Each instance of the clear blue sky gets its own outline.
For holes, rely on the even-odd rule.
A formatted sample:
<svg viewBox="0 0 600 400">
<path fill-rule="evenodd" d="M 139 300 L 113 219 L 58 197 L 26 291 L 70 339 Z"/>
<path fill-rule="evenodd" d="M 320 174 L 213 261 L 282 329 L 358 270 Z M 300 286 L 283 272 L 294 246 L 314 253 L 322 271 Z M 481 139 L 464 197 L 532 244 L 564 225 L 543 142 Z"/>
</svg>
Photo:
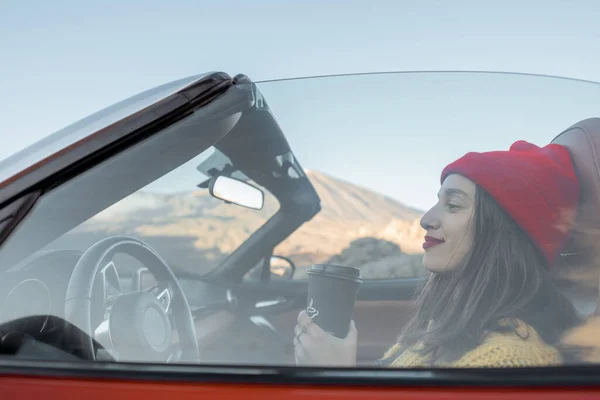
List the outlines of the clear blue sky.
<svg viewBox="0 0 600 400">
<path fill-rule="evenodd" d="M 101 108 L 143 90 L 174 79 L 211 70 L 223 70 L 232 74 L 243 72 L 256 80 L 321 74 L 399 70 L 503 70 L 559 75 L 600 81 L 600 2 L 588 1 L 376 1 L 193 1 L 76 1 L 46 2 L 30 0 L 5 0 L 0 3 L 0 77 L 0 119 L 2 126 L 1 158 Z M 410 204 L 421 204 L 419 199 L 409 200 Z"/>
</svg>

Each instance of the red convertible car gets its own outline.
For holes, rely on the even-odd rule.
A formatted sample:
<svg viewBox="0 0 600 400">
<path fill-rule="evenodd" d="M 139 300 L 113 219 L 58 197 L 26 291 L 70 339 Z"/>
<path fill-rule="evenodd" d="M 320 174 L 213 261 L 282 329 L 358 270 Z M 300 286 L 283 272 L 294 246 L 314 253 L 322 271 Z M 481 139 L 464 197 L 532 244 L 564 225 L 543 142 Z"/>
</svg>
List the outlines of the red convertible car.
<svg viewBox="0 0 600 400">
<path fill-rule="evenodd" d="M 147 91 L 109 107 L 51 135 L 0 163 L 0 392 L 8 398 L 217 399 L 416 399 L 431 398 L 600 399 L 600 326 L 595 317 L 600 277 L 595 229 L 600 230 L 600 118 L 600 84 L 564 78 L 508 73 L 458 72 L 414 72 L 317 77 L 253 83 L 247 76 L 213 72 L 176 81 Z M 377 364 L 415 313 L 415 298 L 429 274 L 423 266 L 423 213 L 435 202 L 442 167 L 469 151 L 503 150 L 518 139 L 542 145 L 552 142 L 564 145 L 571 153 L 581 188 L 576 232 L 561 254 L 562 265 L 552 270 L 552 279 L 576 309 L 582 323 L 565 333 L 562 346 L 577 350 L 579 356 L 556 365 L 509 368 L 384 368 Z M 353 312 L 358 334 L 356 366 L 297 365 L 293 341 L 297 316 L 307 303 L 307 268 L 320 262 L 359 267 L 363 280 Z"/>
</svg>

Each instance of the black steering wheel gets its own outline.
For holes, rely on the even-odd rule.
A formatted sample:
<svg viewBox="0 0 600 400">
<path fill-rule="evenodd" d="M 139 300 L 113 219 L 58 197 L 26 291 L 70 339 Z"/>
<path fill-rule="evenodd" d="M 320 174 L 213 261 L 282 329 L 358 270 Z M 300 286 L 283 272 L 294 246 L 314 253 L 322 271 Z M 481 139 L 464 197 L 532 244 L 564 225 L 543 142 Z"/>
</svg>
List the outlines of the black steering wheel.
<svg viewBox="0 0 600 400">
<path fill-rule="evenodd" d="M 77 328 L 67 333 L 73 351 L 80 357 L 87 360 L 97 360 L 97 341 L 117 360 L 140 360 L 154 362 L 196 361 L 199 356 L 199 349 L 194 322 L 189 304 L 171 269 L 155 250 L 137 238 L 125 236 L 112 236 L 99 241 L 85 251 L 75 266 L 68 285 L 65 303 L 65 320 Z M 92 302 L 95 279 L 105 279 L 110 267 L 114 268 L 113 258 L 115 254 L 126 254 L 133 257 L 143 264 L 154 276 L 158 284 L 153 290 L 146 292 L 121 293 L 112 297 L 108 306 L 110 311 L 98 328 L 92 331 Z M 177 331 L 178 343 L 174 346 L 172 338 L 172 320 Z"/>
</svg>

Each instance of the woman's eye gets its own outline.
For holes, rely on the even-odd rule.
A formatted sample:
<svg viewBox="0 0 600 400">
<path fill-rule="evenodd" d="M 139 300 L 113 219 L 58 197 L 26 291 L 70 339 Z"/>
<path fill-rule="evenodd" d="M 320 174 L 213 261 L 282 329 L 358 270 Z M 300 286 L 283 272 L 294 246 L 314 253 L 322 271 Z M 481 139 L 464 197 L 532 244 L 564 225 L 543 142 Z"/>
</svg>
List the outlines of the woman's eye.
<svg viewBox="0 0 600 400">
<path fill-rule="evenodd" d="M 448 204 L 447 206 L 449 210 L 456 210 L 461 207 L 455 204 Z"/>
</svg>

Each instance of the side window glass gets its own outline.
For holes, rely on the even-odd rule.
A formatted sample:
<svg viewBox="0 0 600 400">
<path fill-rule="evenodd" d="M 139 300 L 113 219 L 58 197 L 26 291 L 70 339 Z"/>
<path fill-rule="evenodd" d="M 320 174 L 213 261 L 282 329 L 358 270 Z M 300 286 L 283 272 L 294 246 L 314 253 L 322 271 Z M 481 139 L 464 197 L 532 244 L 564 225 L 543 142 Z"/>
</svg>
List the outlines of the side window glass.
<svg viewBox="0 0 600 400">
<path fill-rule="evenodd" d="M 49 359 L 48 353 L 18 347 L 26 339 L 71 360 L 267 367 L 330 367 L 433 368 L 553 366 L 598 362 L 600 342 L 595 340 L 599 280 L 600 196 L 595 197 L 600 178 L 588 172 L 596 170 L 589 137 L 600 147 L 600 119 L 586 119 L 600 110 L 600 85 L 558 79 L 507 74 L 415 73 L 327 77 L 246 85 L 243 79 L 201 110 L 45 193 L 0 248 L 0 265 L 8 265 L 0 280 L 0 352 L 16 357 Z"/>
</svg>

